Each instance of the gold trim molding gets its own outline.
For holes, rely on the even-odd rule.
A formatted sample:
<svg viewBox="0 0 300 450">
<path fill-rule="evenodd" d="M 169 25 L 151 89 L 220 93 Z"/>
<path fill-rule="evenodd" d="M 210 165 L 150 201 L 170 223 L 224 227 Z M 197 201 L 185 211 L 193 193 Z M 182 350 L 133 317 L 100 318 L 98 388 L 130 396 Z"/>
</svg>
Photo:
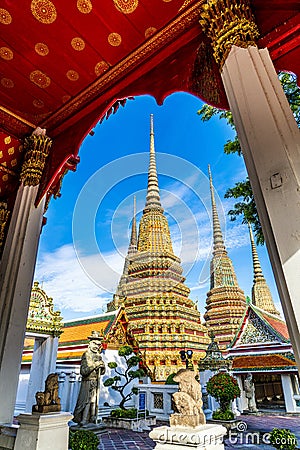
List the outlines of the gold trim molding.
<svg viewBox="0 0 300 450">
<path fill-rule="evenodd" d="M 204 33 L 211 39 L 215 60 L 221 69 L 233 45 L 244 48 L 251 46 L 256 46 L 256 40 L 259 36 L 259 32 L 252 13 L 249 0 L 208 0 L 201 6 L 201 18 L 199 22 L 202 27 Z"/>
</svg>

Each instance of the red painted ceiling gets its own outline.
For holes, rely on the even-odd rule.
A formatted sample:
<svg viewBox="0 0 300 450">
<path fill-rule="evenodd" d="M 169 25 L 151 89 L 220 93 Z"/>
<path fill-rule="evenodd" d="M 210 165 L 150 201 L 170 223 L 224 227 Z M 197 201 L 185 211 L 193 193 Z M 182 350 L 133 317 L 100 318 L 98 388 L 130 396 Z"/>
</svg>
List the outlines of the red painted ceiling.
<svg viewBox="0 0 300 450">
<path fill-rule="evenodd" d="M 182 90 L 192 93 L 217 106 L 226 107 L 227 103 L 217 67 L 212 59 L 210 45 L 202 34 L 199 23 L 199 8 L 203 0 L 70 0 L 23 0 L 21 4 L 14 0 L 2 0 L 0 7 L 0 131 L 0 197 L 5 197 L 16 187 L 22 154 L 18 149 L 20 144 L 14 139 L 22 139 L 37 125 L 47 128 L 47 133 L 54 141 L 43 183 L 43 191 L 64 171 L 62 166 L 72 154 L 76 156 L 82 140 L 86 134 L 116 101 L 131 96 L 149 93 L 160 102 L 171 92 Z M 300 72 L 299 33 L 299 1 L 289 0 L 252 0 L 252 6 L 261 35 L 259 46 L 268 46 L 276 69 Z M 12 145 L 4 143 L 7 136 L 11 136 Z"/>
</svg>

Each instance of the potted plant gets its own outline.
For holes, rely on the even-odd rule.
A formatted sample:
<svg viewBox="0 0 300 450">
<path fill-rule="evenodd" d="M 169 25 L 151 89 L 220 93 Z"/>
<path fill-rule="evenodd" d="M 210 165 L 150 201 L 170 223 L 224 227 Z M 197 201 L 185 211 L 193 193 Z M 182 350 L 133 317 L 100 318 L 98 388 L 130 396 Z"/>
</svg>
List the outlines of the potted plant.
<svg viewBox="0 0 300 450">
<path fill-rule="evenodd" d="M 233 420 L 235 417 L 232 411 L 231 406 L 231 402 L 236 398 L 240 396 L 240 389 L 238 385 L 237 380 L 227 372 L 219 372 L 213 376 L 208 380 L 206 388 L 208 393 L 217 400 L 220 406 L 218 410 L 214 411 L 212 418 L 215 419 L 225 421 Z"/>
<path fill-rule="evenodd" d="M 270 434 L 270 442 L 273 447 L 279 450 L 295 450 L 297 447 L 297 439 L 295 435 L 288 429 L 284 429 L 274 428 Z"/>
<path fill-rule="evenodd" d="M 99 445 L 99 440 L 95 434 L 91 431 L 87 430 L 78 430 L 74 432 L 70 431 L 69 436 L 69 449 L 74 450 L 97 450 L 97 449 Z"/>
<path fill-rule="evenodd" d="M 115 391 L 118 392 L 121 398 L 118 408 L 112 411 L 109 417 L 104 417 L 103 422 L 108 426 L 122 428 L 133 429 L 137 427 L 138 417 L 138 411 L 134 408 L 126 408 L 125 405 L 133 396 L 138 394 L 138 387 L 133 387 L 129 390 L 129 386 L 135 378 L 138 380 L 144 376 L 144 371 L 139 366 L 141 361 L 140 357 L 133 353 L 133 350 L 131 346 L 126 345 L 120 347 L 118 351 L 118 355 L 124 358 L 126 367 L 124 372 L 116 362 L 109 362 L 108 367 L 113 370 L 115 374 L 104 381 L 104 386 L 109 387 Z M 155 418 L 149 416 L 146 421 L 148 425 L 155 425 Z"/>
</svg>

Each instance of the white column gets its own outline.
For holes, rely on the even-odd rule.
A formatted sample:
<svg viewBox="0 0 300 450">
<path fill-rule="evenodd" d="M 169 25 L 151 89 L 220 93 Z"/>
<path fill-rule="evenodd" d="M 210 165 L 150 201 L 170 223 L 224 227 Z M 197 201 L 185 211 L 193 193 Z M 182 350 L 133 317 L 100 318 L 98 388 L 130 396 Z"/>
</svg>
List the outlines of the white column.
<svg viewBox="0 0 300 450">
<path fill-rule="evenodd" d="M 281 374 L 282 390 L 283 388 L 286 411 L 286 412 L 291 413 L 296 412 L 297 410 L 296 406 L 296 402 L 294 398 L 294 394 L 292 382 L 291 377 L 294 375 L 286 374 Z"/>
<path fill-rule="evenodd" d="M 299 300 L 300 282 L 300 142 L 299 131 L 274 68 L 267 49 L 260 50 L 256 47 L 241 48 L 233 46 L 226 60 L 221 73 L 227 96 L 238 134 L 254 194 L 283 308 L 298 367 L 300 367 L 300 304 Z"/>
<path fill-rule="evenodd" d="M 0 358 L 0 423 L 10 423 L 13 417 L 23 348 L 27 317 L 30 300 L 30 295 L 39 239 L 41 230 L 44 207 L 44 198 L 36 208 L 34 204 L 39 186 L 25 186 L 21 184 L 17 196 L 5 245 L 0 268 Z"/>
<path fill-rule="evenodd" d="M 30 376 L 27 395 L 25 412 L 32 413 L 32 406 L 36 403 L 35 398 L 35 393 L 38 391 L 44 391 L 45 387 L 45 381 L 48 375 L 55 372 L 58 346 L 58 337 L 50 336 L 44 338 L 36 338 L 35 341 L 31 367 Z"/>
<path fill-rule="evenodd" d="M 0 265 L 0 400 L 0 423 L 11 423 L 13 415 L 16 398 L 21 362 L 32 283 L 45 203 L 45 195 L 36 207 L 35 203 L 42 174 L 52 143 L 51 139 L 45 135 L 46 130 L 38 128 L 24 140 L 24 160 L 20 177 L 21 182 L 17 194 Z"/>
</svg>

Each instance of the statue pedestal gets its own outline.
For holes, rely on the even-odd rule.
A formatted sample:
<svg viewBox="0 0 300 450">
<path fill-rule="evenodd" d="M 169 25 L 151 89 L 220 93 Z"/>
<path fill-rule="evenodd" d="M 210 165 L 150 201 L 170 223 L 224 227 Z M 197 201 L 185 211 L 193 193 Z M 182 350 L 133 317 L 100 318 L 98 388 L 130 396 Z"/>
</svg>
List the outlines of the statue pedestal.
<svg viewBox="0 0 300 450">
<path fill-rule="evenodd" d="M 191 449 L 200 450 L 224 450 L 223 438 L 226 434 L 226 428 L 221 425 L 204 424 L 194 428 L 192 427 L 174 426 L 170 427 L 164 426 L 155 428 L 149 433 L 149 437 L 156 442 L 155 450 L 193 450 Z"/>
<path fill-rule="evenodd" d="M 54 413 L 42 414 L 38 413 L 32 414 L 20 414 L 17 418 L 20 424 L 17 434 L 14 450 L 54 450 L 68 450 L 68 441 L 69 431 L 68 422 L 72 419 L 73 415 L 66 412 L 59 413 Z"/>
</svg>

